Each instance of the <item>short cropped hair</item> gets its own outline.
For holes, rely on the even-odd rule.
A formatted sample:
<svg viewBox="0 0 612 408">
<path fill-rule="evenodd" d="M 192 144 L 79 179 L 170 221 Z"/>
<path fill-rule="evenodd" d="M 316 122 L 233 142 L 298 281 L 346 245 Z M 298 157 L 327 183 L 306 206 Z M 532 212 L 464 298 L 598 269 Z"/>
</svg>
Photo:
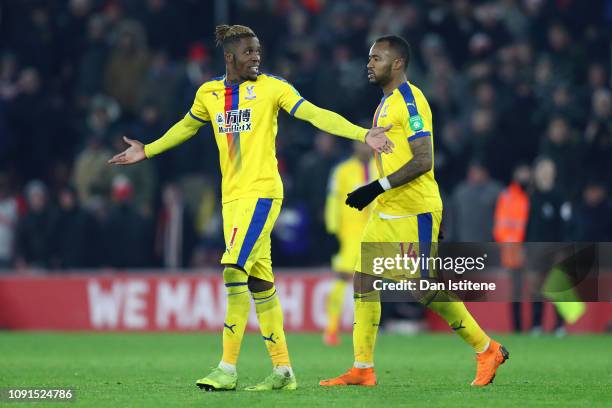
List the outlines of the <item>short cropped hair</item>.
<svg viewBox="0 0 612 408">
<path fill-rule="evenodd" d="M 383 42 L 387 42 L 392 49 L 396 52 L 399 57 L 404 60 L 406 66 L 408 66 L 410 60 L 411 54 L 411 48 L 407 40 L 400 36 L 394 35 L 388 35 L 376 39 L 375 43 Z"/>
</svg>

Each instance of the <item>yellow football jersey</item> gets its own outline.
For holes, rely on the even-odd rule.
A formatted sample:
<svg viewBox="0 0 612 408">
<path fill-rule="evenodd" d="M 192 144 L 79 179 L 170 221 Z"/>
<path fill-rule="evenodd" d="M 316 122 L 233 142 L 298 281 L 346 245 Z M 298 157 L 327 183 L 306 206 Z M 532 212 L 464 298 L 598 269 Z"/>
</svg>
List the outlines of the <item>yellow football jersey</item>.
<svg viewBox="0 0 612 408">
<path fill-rule="evenodd" d="M 429 105 L 421 90 L 408 82 L 401 85 L 390 94 L 383 97 L 374 115 L 373 126 L 386 126 L 392 123 L 392 128 L 386 133 L 396 146 L 392 154 L 375 154 L 376 163 L 380 178 L 385 177 L 396 171 L 414 157 L 408 142 L 418 137 L 431 137 L 433 150 L 433 138 L 432 115 Z M 438 187 L 434 177 L 433 165 L 431 170 L 406 184 L 386 191 L 377 198 L 377 204 L 374 211 L 388 215 L 399 216 L 426 213 L 441 210 L 442 204 Z"/>
<path fill-rule="evenodd" d="M 286 81 L 268 74 L 260 74 L 256 81 L 245 81 L 239 84 L 227 84 L 223 77 L 216 78 L 203 84 L 197 92 L 194 103 L 188 114 L 195 119 L 204 122 L 211 122 L 219 152 L 222 177 L 222 194 L 224 203 L 240 198 L 283 198 L 283 186 L 278 170 L 275 143 L 277 131 L 277 118 L 280 107 L 292 115 L 304 100 L 296 90 Z"/>
<path fill-rule="evenodd" d="M 327 231 L 336 234 L 340 240 L 347 239 L 351 239 L 360 242 L 361 235 L 369 217 L 369 207 L 365 207 L 363 212 L 345 205 L 347 194 L 362 186 L 371 182 L 376 178 L 376 169 L 373 159 L 368 163 L 364 163 L 356 157 L 351 157 L 337 165 L 331 174 L 328 186 L 328 194 L 325 209 L 325 219 Z"/>
</svg>

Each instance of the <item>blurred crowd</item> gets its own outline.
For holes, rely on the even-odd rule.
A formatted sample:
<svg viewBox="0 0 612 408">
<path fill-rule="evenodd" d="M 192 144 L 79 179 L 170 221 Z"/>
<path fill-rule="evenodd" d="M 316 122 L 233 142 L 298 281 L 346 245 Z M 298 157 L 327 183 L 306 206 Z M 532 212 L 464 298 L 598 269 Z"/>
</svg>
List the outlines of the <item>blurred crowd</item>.
<svg viewBox="0 0 612 408">
<path fill-rule="evenodd" d="M 237 0 L 226 2 L 230 23 L 252 26 L 262 42 L 265 69 L 290 81 L 308 100 L 368 127 L 382 93 L 367 83 L 365 71 L 369 46 L 376 37 L 391 33 L 402 34 L 413 46 L 408 79 L 423 90 L 431 105 L 434 121 L 435 169 L 445 205 L 444 236 L 449 241 L 488 241 L 509 239 L 494 236 L 494 230 L 514 216 L 496 213 L 500 197 L 509 194 L 527 209 L 519 218 L 528 226 L 522 239 L 537 241 L 612 241 L 612 210 L 609 192 L 612 186 L 612 100 L 610 73 L 612 0 L 538 0 L 452 1 L 432 0 L 410 1 Z M 106 162 L 115 153 L 124 149 L 123 135 L 150 143 L 186 113 L 200 84 L 225 72 L 223 59 L 213 43 L 215 3 L 192 0 L 74 0 L 59 2 L 32 0 L 5 0 L 0 6 L 0 268 L 65 269 L 95 267 L 133 268 L 152 267 L 178 268 L 216 264 L 224 247 L 221 225 L 218 156 L 210 127 L 203 127 L 192 140 L 158 158 L 130 167 L 111 167 Z M 326 184 L 331 169 L 351 152 L 350 144 L 281 114 L 277 146 L 279 165 L 285 186 L 285 205 L 273 236 L 275 265 L 316 265 L 329 263 L 330 248 L 321 248 Z"/>
</svg>

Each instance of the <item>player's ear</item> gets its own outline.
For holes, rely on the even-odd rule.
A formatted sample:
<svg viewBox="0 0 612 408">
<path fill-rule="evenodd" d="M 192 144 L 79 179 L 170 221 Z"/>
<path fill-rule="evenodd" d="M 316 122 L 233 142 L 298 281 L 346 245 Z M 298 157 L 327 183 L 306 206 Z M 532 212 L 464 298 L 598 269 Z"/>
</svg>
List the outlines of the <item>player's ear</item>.
<svg viewBox="0 0 612 408">
<path fill-rule="evenodd" d="M 224 51 L 224 59 L 227 64 L 232 63 L 234 60 L 234 54 L 231 52 L 226 51 L 225 53 Z"/>
<path fill-rule="evenodd" d="M 400 58 L 396 58 L 392 63 L 392 69 L 395 70 L 403 70 L 404 61 Z"/>
</svg>

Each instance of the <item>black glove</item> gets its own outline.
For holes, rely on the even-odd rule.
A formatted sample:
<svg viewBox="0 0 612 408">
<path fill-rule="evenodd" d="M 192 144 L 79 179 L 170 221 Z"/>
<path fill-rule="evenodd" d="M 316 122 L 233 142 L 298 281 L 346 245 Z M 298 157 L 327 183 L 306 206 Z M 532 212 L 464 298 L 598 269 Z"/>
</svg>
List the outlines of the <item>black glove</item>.
<svg viewBox="0 0 612 408">
<path fill-rule="evenodd" d="M 348 194 L 345 203 L 349 206 L 357 209 L 360 211 L 373 201 L 377 196 L 384 192 L 384 190 L 379 181 L 376 180 L 371 183 L 361 187 L 352 192 Z"/>
</svg>

